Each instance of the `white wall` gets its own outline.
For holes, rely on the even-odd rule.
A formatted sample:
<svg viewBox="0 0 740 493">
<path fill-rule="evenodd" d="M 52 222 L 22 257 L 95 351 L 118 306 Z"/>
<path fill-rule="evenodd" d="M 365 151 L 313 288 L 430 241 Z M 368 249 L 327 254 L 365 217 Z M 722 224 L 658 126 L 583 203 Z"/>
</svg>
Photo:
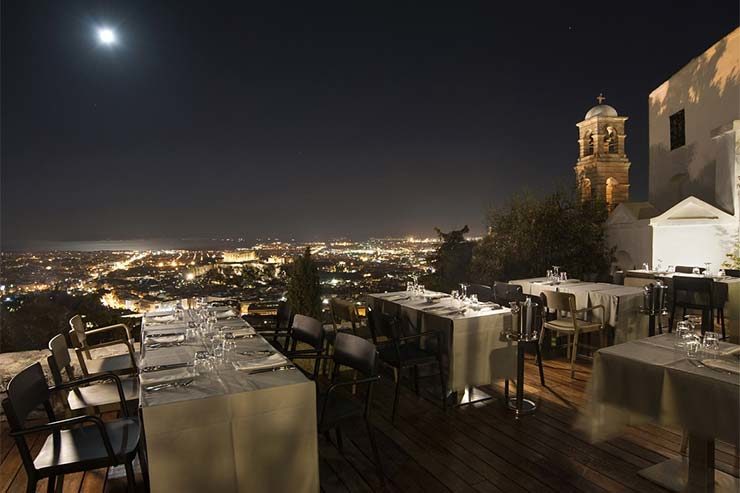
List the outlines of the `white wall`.
<svg viewBox="0 0 740 493">
<path fill-rule="evenodd" d="M 649 95 L 649 131 L 650 153 L 649 200 L 661 213 L 687 197 L 693 195 L 740 219 L 736 147 L 738 136 L 735 121 L 740 120 L 740 27 L 689 63 Z M 685 112 L 686 145 L 671 151 L 669 117 L 683 108 Z"/>
<path fill-rule="evenodd" d="M 717 271 L 726 259 L 725 255 L 731 250 L 732 242 L 737 239 L 737 229 L 735 224 L 700 224 L 692 225 L 662 226 L 654 225 L 652 229 L 653 235 L 653 245 L 652 266 L 656 265 L 661 258 L 663 268 L 672 265 L 703 266 L 705 262 L 711 262 L 713 272 Z"/>
<path fill-rule="evenodd" d="M 614 225 L 607 225 L 606 232 L 607 245 L 610 247 L 616 247 L 616 265 L 623 269 L 641 268 L 644 262 L 651 262 L 653 257 L 652 250 L 652 231 L 648 220 L 641 220 L 632 224 Z"/>
</svg>

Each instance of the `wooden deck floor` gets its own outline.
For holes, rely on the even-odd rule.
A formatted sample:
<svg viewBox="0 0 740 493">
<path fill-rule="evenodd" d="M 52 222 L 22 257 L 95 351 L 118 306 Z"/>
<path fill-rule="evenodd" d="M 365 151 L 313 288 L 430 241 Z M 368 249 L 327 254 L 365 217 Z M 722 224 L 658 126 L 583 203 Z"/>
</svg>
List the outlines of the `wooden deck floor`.
<svg viewBox="0 0 740 493">
<path fill-rule="evenodd" d="M 481 403 L 455 408 L 445 414 L 434 396 L 438 392 L 431 379 L 426 398 L 404 388 L 399 417 L 394 425 L 390 420 L 393 386 L 391 379 L 384 379 L 377 389 L 373 419 L 389 491 L 433 493 L 447 491 L 522 492 L 578 491 L 587 492 L 659 492 L 664 490 L 637 475 L 638 470 L 669 458 L 679 457 L 680 436 L 677 431 L 651 426 L 627 429 L 622 437 L 603 443 L 591 444 L 573 430 L 573 423 L 585 398 L 584 392 L 590 373 L 590 364 L 581 364 L 575 380 L 570 379 L 567 364 L 561 360 L 546 360 L 547 387 L 540 386 L 536 368 L 530 359 L 527 364 L 526 392 L 539 406 L 537 412 L 518 421 L 503 407 L 503 384 L 485 389 L 496 398 Z M 364 425 L 343 428 L 344 448 L 343 454 L 322 435 L 319 439 L 321 487 L 324 492 L 367 492 L 382 491 L 381 484 L 371 460 L 370 447 Z M 6 433 L 7 428 L 4 422 L 0 441 L 0 492 L 20 492 L 26 489 L 26 476 L 14 445 Z M 125 480 L 109 478 L 106 469 L 65 477 L 64 492 L 110 492 L 125 491 Z M 736 475 L 738 459 L 734 446 L 717 443 L 717 468 Z M 32 440 L 34 453 L 42 443 L 42 436 Z M 40 482 L 37 491 L 46 491 L 46 482 Z"/>
</svg>

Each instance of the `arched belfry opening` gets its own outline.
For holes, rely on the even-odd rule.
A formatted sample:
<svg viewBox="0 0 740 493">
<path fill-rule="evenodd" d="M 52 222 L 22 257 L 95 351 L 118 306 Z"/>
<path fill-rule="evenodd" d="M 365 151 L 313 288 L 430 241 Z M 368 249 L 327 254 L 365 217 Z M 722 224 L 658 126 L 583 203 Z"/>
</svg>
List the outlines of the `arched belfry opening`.
<svg viewBox="0 0 740 493">
<path fill-rule="evenodd" d="M 583 120 L 577 124 L 579 131 L 579 157 L 575 167 L 577 183 L 582 200 L 600 200 L 606 202 L 610 210 L 620 203 L 629 200 L 629 169 L 631 164 L 625 153 L 625 128 L 626 116 L 620 116 L 615 108 L 605 103 L 605 97 L 601 94 L 596 98 L 598 103 L 587 112 Z"/>
</svg>

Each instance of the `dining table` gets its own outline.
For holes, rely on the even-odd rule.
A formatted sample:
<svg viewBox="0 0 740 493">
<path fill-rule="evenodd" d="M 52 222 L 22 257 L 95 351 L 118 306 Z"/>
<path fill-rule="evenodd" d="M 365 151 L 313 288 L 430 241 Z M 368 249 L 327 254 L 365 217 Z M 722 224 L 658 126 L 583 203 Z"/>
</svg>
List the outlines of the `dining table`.
<svg viewBox="0 0 740 493">
<path fill-rule="evenodd" d="M 716 302 L 724 305 L 724 314 L 730 334 L 740 334 L 740 278 L 736 277 L 714 275 L 710 277 L 714 282 L 714 297 Z M 678 275 L 688 277 L 705 278 L 704 274 L 683 273 L 669 272 L 662 270 L 635 269 L 625 271 L 625 285 L 640 286 L 659 280 L 663 281 L 670 289 L 673 277 Z"/>
<path fill-rule="evenodd" d="M 490 384 L 499 379 L 516 379 L 517 344 L 505 336 L 511 329 L 511 310 L 493 303 L 472 303 L 456 299 L 449 294 L 431 291 L 422 294 L 406 291 L 368 294 L 367 299 L 370 307 L 392 315 L 407 316 L 417 331 L 439 331 L 442 335 L 442 357 L 445 368 L 448 395 L 458 404 L 467 404 L 491 397 L 477 387 Z"/>
<path fill-rule="evenodd" d="M 140 368 L 140 406 L 152 492 L 202 492 L 206 491 L 257 492 L 289 491 L 314 493 L 319 490 L 319 479 L 315 384 L 278 352 L 244 320 L 227 307 L 212 310 L 215 319 L 207 332 L 197 310 L 171 310 L 149 313 L 143 317 Z M 225 352 L 216 349 L 221 340 L 228 341 Z"/>
<path fill-rule="evenodd" d="M 714 468 L 715 439 L 738 445 L 740 438 L 740 346 L 723 342 L 711 353 L 687 355 L 686 348 L 679 345 L 675 334 L 664 334 L 600 349 L 595 353 L 591 380 L 587 389 L 588 400 L 577 426 L 588 434 L 593 441 L 600 441 L 620 435 L 625 427 L 652 423 L 681 430 L 688 435 L 688 456 L 665 461 L 641 470 L 640 475 L 672 491 L 697 491 L 740 492 L 740 480 L 736 477 Z"/>
<path fill-rule="evenodd" d="M 602 323 L 612 328 L 614 332 L 614 343 L 617 344 L 631 340 L 644 338 L 649 336 L 649 318 L 641 312 L 643 301 L 643 289 L 639 287 L 597 282 L 586 282 L 576 279 L 554 282 L 545 277 L 511 280 L 511 284 L 520 285 L 524 294 L 538 296 L 547 291 L 570 293 L 574 295 L 577 309 L 582 309 L 600 305 L 604 307 L 603 316 L 601 311 L 597 310 L 586 315 L 592 321 Z"/>
</svg>

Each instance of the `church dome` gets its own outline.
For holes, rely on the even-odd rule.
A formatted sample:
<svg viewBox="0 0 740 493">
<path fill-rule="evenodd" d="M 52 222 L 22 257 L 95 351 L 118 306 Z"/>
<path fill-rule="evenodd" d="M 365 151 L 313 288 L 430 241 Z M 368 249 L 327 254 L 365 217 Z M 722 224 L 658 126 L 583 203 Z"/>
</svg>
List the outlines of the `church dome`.
<svg viewBox="0 0 740 493">
<path fill-rule="evenodd" d="M 596 116 L 616 117 L 618 114 L 616 110 L 612 106 L 605 104 L 600 104 L 593 107 L 586 113 L 585 118 L 586 120 Z"/>
</svg>

